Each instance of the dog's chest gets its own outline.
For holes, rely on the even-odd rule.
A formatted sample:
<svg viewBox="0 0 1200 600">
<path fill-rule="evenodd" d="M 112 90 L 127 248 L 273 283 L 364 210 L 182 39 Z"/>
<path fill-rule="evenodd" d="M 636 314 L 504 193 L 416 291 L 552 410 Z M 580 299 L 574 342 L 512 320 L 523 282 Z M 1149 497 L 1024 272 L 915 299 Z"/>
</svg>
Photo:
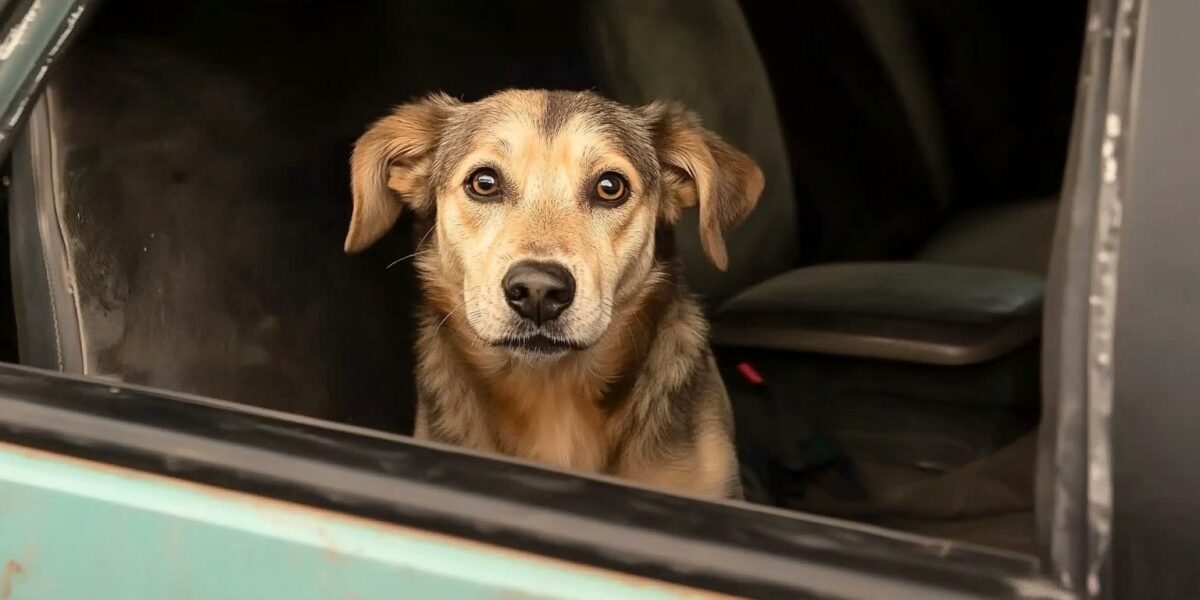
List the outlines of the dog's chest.
<svg viewBox="0 0 1200 600">
<path fill-rule="evenodd" d="M 568 469 L 596 472 L 602 468 L 608 449 L 605 414 L 598 405 L 602 390 L 586 381 L 567 376 L 547 378 L 526 378 L 515 374 L 506 378 L 495 387 L 497 397 L 493 399 L 497 417 L 494 422 L 498 438 L 505 452 L 512 455 Z"/>
</svg>

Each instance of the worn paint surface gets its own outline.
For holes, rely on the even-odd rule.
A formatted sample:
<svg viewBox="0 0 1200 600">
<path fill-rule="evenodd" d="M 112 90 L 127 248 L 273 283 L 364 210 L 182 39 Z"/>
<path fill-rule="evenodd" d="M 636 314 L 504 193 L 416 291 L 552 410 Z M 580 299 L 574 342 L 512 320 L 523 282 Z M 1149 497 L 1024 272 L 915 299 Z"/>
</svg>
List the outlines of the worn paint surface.
<svg viewBox="0 0 1200 600">
<path fill-rule="evenodd" d="M 59 456 L 0 443 L 0 572 L 0 600 L 58 600 L 76 598 L 107 600 L 267 598 L 359 600 L 406 598 L 611 598 L 652 599 L 706 596 L 693 590 L 415 530 Z"/>
<path fill-rule="evenodd" d="M 32 101 L 40 91 L 50 68 L 77 30 L 77 26 L 93 0 L 57 0 L 53 1 L 35 0 L 24 7 L 24 12 L 12 15 L 8 23 L 0 22 L 0 156 L 4 156 Z"/>
</svg>

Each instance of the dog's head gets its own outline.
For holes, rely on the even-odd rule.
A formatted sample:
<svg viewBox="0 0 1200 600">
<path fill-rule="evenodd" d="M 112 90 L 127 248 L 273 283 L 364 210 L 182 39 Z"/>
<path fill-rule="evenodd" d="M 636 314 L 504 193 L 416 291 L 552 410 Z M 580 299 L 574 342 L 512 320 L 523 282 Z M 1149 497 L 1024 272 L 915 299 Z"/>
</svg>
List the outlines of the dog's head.
<svg viewBox="0 0 1200 600">
<path fill-rule="evenodd" d="M 555 356 L 594 345 L 608 331 L 614 312 L 643 289 L 654 268 L 656 227 L 675 223 L 684 207 L 699 206 L 702 247 L 717 268 L 727 267 L 724 235 L 750 212 L 763 188 L 763 174 L 750 158 L 705 129 L 691 112 L 675 104 L 657 103 L 634 109 L 587 92 L 505 91 L 473 103 L 461 103 L 441 94 L 402 106 L 372 126 L 356 143 L 351 167 L 354 210 L 344 249 L 357 253 L 379 239 L 393 225 L 404 207 L 434 218 L 433 240 L 421 262 L 437 271 L 436 278 L 452 288 L 449 310 L 462 310 L 475 334 L 488 345 L 506 347 L 518 356 Z"/>
</svg>

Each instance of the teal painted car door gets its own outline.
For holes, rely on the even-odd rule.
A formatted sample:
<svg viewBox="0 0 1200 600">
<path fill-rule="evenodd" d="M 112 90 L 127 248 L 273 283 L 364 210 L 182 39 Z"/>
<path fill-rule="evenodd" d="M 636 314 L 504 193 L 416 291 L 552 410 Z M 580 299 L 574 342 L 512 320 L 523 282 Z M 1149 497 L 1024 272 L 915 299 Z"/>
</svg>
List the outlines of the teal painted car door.
<svg viewBox="0 0 1200 600">
<path fill-rule="evenodd" d="M 333 600 L 534 598 L 643 599 L 714 597 L 686 588 L 442 535 L 25 448 L 0 442 L 0 598 L 7 600 L 193 600 L 238 599 Z"/>
</svg>

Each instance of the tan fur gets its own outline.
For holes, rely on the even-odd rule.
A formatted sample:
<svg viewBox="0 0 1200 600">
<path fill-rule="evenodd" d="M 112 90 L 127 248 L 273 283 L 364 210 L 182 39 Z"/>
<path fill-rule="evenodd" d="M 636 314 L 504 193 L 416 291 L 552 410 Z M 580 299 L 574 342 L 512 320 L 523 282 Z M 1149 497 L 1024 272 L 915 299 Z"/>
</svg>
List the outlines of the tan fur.
<svg viewBox="0 0 1200 600">
<path fill-rule="evenodd" d="M 699 205 L 702 244 L 713 262 L 723 268 L 728 263 L 723 236 L 749 212 L 762 189 L 762 172 L 745 156 L 702 128 L 691 113 L 675 105 L 655 104 L 634 110 L 587 93 L 508 91 L 468 105 L 439 95 L 401 107 L 368 130 L 356 144 L 351 171 L 355 208 L 346 242 L 347 251 L 359 251 L 383 236 L 406 204 L 422 217 L 417 263 L 425 299 L 418 340 L 418 437 L 516 456 L 578 471 L 606 473 L 680 492 L 714 496 L 739 496 L 729 403 L 707 344 L 707 328 L 697 302 L 684 290 L 666 233 L 684 208 Z M 577 281 L 574 302 L 557 320 L 534 331 L 507 307 L 499 281 L 520 260 L 553 260 L 568 269 Z M 622 204 L 607 205 L 589 195 L 591 182 L 602 172 L 618 172 L 628 181 L 629 199 Z M 480 166 L 496 169 L 504 185 L 498 201 L 471 198 L 463 185 Z M 504 341 L 527 335 L 549 336 L 575 348 L 542 354 Z"/>
</svg>

